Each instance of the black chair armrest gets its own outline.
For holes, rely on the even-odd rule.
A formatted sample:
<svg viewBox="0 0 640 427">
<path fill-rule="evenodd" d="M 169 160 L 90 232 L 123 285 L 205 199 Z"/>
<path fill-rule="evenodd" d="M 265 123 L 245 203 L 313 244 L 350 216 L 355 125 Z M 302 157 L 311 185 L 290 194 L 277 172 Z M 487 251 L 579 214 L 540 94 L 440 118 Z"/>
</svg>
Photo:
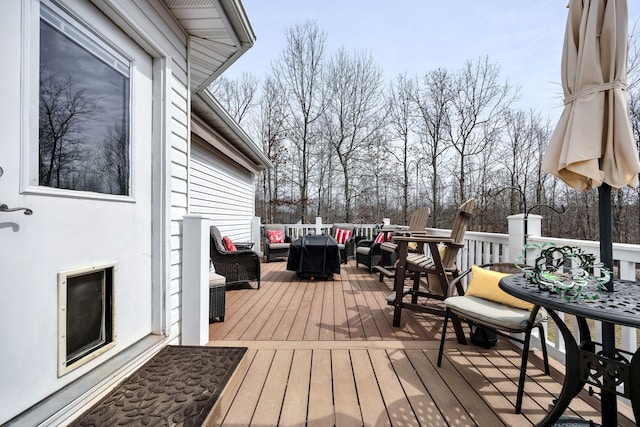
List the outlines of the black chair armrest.
<svg viewBox="0 0 640 427">
<path fill-rule="evenodd" d="M 457 277 L 450 282 L 449 285 L 447 292 L 447 297 L 449 296 L 453 296 L 454 294 L 454 289 L 459 286 L 459 284 L 462 280 L 465 277 L 471 273 L 472 269 L 467 269 L 467 270 L 463 272 Z"/>
<path fill-rule="evenodd" d="M 235 252 L 236 256 L 240 259 L 240 258 L 244 259 L 255 258 L 259 258 L 258 254 L 252 250 L 250 249 L 245 250 L 243 249 L 244 250 L 239 250 Z"/>
<path fill-rule="evenodd" d="M 358 236 L 360 235 L 356 236 L 355 237 L 355 243 L 357 247 L 358 243 L 364 240 L 370 240 L 368 239 L 364 236 Z"/>
<path fill-rule="evenodd" d="M 374 240 L 360 240 L 356 242 L 356 247 L 370 247 L 374 244 Z"/>
</svg>

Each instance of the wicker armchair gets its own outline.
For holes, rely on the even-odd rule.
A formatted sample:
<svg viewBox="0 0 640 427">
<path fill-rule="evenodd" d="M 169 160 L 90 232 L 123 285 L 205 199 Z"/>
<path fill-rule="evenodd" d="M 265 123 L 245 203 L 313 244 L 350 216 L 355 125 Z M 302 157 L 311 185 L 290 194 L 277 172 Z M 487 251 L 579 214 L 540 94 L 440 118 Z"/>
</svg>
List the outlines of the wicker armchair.
<svg viewBox="0 0 640 427">
<path fill-rule="evenodd" d="M 375 240 L 365 240 L 364 238 L 356 237 L 355 248 L 355 252 L 356 268 L 361 264 L 365 265 L 371 274 L 373 272 L 374 268 L 380 264 L 383 254 L 383 250 L 381 246 L 382 242 L 389 242 L 394 231 L 401 230 L 404 228 L 398 226 L 383 226 L 376 229 L 374 236 L 378 236 L 379 233 L 384 233 L 384 239 L 380 242 L 375 242 Z M 395 252 L 391 253 L 387 253 L 384 261 L 385 265 L 383 267 L 392 269 L 396 259 Z"/>
<path fill-rule="evenodd" d="M 227 286 L 231 284 L 243 283 L 251 281 L 257 281 L 258 289 L 260 288 L 260 262 L 259 255 L 250 249 L 231 252 L 227 251 L 223 243 L 221 235 L 216 226 L 210 226 L 210 257 L 216 272 L 225 277 Z"/>
<path fill-rule="evenodd" d="M 280 258 L 287 258 L 291 241 L 290 237 L 286 235 L 286 227 L 282 224 L 265 224 L 263 228 L 262 238 L 264 255 L 267 262 Z M 282 231 L 284 239 L 284 243 L 271 243 L 268 237 L 268 232 L 271 230 L 277 230 Z"/>
<path fill-rule="evenodd" d="M 350 238 L 348 238 L 344 244 L 338 243 L 338 246 L 340 251 L 341 263 L 347 263 L 349 258 L 354 258 L 354 250 L 356 239 L 357 230 L 355 224 L 345 223 L 334 223 L 331 231 L 331 235 L 335 238 L 338 229 L 347 230 L 351 230 L 352 234 Z"/>
</svg>

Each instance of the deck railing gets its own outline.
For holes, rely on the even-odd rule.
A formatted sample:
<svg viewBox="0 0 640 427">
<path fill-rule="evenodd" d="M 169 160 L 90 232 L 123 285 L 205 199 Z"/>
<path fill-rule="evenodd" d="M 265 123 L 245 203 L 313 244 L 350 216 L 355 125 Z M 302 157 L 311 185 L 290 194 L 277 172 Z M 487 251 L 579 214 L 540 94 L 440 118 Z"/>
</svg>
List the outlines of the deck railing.
<svg viewBox="0 0 640 427">
<path fill-rule="evenodd" d="M 521 256 L 524 244 L 523 240 L 522 227 L 523 216 L 514 215 L 510 217 L 509 234 L 488 233 L 468 231 L 465 235 L 465 246 L 458 256 L 458 264 L 462 272 L 474 264 L 482 264 L 492 262 L 512 262 Z M 525 237 L 532 248 L 527 250 L 527 259 L 531 260 L 538 256 L 539 250 L 534 247 L 539 247 L 547 243 L 553 243 L 559 246 L 575 246 L 595 255 L 599 260 L 599 242 L 545 237 L 535 234 L 540 228 L 540 216 L 529 215 L 529 234 Z M 638 264 L 640 264 L 640 245 L 613 243 L 613 254 L 615 269 L 615 277 L 622 279 L 636 281 L 638 276 Z M 288 235 L 293 239 L 309 234 L 330 234 L 333 224 L 323 224 L 321 218 L 316 218 L 316 224 L 286 224 Z M 634 328 L 616 326 L 617 344 L 619 348 L 634 353 L 638 347 L 638 330 Z M 556 333 L 554 325 L 550 325 L 546 329 L 546 338 L 550 356 L 562 362 L 564 361 L 564 343 L 560 334 Z M 358 230 L 358 235 L 373 239 L 378 224 L 357 224 Z M 601 329 L 596 322 L 592 331 L 597 341 L 601 342 Z M 432 229 L 436 232 L 446 234 L 450 230 L 438 229 Z M 574 325 L 574 332 L 578 327 Z"/>
</svg>

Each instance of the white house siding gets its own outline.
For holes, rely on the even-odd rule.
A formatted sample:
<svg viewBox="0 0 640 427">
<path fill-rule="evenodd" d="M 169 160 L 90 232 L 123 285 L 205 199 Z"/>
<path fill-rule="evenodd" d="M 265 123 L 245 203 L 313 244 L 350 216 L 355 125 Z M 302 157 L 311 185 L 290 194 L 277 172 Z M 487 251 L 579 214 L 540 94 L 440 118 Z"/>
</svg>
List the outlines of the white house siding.
<svg viewBox="0 0 640 427">
<path fill-rule="evenodd" d="M 219 228 L 222 234 L 228 236 L 235 241 L 251 241 L 251 221 L 255 213 L 255 201 L 254 178 L 253 173 L 240 166 L 196 136 L 192 136 L 189 197 L 190 207 L 190 214 L 199 214 L 210 218 L 213 224 Z M 217 143 L 223 144 L 218 137 Z"/>
<path fill-rule="evenodd" d="M 187 192 L 189 145 L 188 139 L 189 135 L 189 93 L 185 84 L 174 75 L 173 78 L 175 82 L 172 86 L 172 98 L 171 153 L 171 240 L 169 307 L 170 313 L 168 331 L 173 343 L 178 344 L 181 317 L 180 302 L 182 271 L 182 217 L 188 213 L 188 203 Z"/>
</svg>

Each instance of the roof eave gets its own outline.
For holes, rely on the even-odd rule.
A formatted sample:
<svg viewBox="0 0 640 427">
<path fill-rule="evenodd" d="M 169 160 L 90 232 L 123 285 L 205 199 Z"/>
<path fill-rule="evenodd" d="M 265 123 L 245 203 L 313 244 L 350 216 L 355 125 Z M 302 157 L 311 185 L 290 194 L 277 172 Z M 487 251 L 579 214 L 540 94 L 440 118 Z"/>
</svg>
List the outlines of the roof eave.
<svg viewBox="0 0 640 427">
<path fill-rule="evenodd" d="M 254 163 L 258 169 L 262 170 L 274 167 L 272 163 L 262 150 L 240 126 L 221 105 L 208 90 L 197 92 L 192 98 L 192 110 L 213 129 L 215 130 L 244 155 Z"/>
</svg>

